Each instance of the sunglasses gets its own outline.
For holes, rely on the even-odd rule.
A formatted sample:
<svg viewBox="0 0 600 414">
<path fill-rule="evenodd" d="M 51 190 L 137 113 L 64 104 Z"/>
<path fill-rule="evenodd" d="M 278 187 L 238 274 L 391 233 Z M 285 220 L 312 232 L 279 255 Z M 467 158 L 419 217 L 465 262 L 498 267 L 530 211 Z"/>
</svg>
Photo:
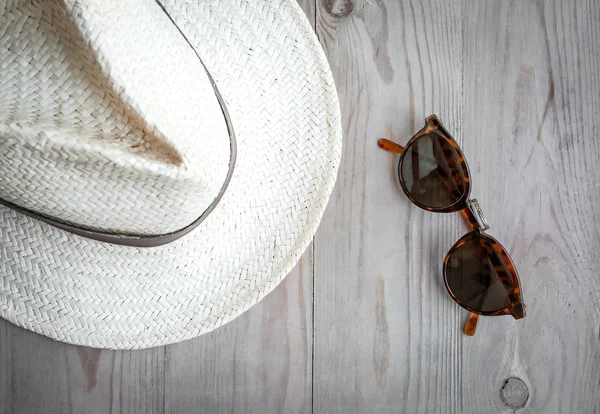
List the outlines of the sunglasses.
<svg viewBox="0 0 600 414">
<path fill-rule="evenodd" d="M 525 317 L 525 306 L 522 300 L 518 275 L 513 262 L 505 248 L 496 240 L 484 232 L 490 228 L 476 199 L 470 199 L 470 176 L 468 167 L 461 149 L 434 114 L 426 118 L 424 127 L 403 147 L 387 139 L 380 139 L 377 144 L 383 149 L 394 153 L 401 154 L 398 167 L 398 174 L 401 187 L 408 198 L 420 208 L 433 212 L 461 212 L 472 231 L 459 239 L 446 255 L 443 264 L 443 276 L 446 287 L 453 300 L 472 314 L 464 328 L 466 335 L 474 336 L 479 315 L 489 316 L 512 315 L 516 320 Z"/>
</svg>

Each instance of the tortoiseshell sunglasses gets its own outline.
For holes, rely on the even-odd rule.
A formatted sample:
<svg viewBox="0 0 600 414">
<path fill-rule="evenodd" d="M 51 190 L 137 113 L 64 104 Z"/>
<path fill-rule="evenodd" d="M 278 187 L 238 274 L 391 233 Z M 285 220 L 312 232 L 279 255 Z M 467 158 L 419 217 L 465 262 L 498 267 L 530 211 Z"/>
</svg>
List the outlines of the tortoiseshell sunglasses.
<svg viewBox="0 0 600 414">
<path fill-rule="evenodd" d="M 379 139 L 378 144 L 381 148 L 394 153 L 401 154 L 398 167 L 399 181 L 404 192 L 410 200 L 420 208 L 433 212 L 460 212 L 473 230 L 461 238 L 449 251 L 444 259 L 443 274 L 445 285 L 450 295 L 458 304 L 472 313 L 465 327 L 465 333 L 470 336 L 474 335 L 479 315 L 494 316 L 510 314 L 516 319 L 524 318 L 525 314 L 517 271 L 506 249 L 497 241 L 485 232 L 489 227 L 476 199 L 470 199 L 470 176 L 468 167 L 461 149 L 434 114 L 426 118 L 424 128 L 412 137 L 405 148 L 387 139 Z"/>
</svg>

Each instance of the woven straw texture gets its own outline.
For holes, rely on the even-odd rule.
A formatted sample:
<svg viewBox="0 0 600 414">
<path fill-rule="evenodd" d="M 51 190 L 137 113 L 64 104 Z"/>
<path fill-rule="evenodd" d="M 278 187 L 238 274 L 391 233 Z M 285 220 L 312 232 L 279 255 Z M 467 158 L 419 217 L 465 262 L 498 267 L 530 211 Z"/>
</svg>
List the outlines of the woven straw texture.
<svg viewBox="0 0 600 414">
<path fill-rule="evenodd" d="M 1 20 L 2 46 L 0 60 L 3 64 L 0 80 L 0 131 L 5 139 L 0 144 L 0 176 L 11 178 L 0 183 L 0 197 L 21 206 L 59 219 L 99 230 L 140 235 L 162 234 L 180 229 L 195 220 L 217 195 L 227 174 L 230 157 L 229 136 L 220 106 L 200 61 L 165 13 L 152 0 L 87 0 L 83 8 L 76 2 L 18 0 L 4 10 Z M 132 21 L 131 10 L 143 17 Z"/>
<path fill-rule="evenodd" d="M 220 204 L 194 232 L 166 246 L 146 249 L 111 245 L 75 236 L 0 206 L 0 316 L 20 326 L 64 342 L 103 348 L 134 349 L 173 343 L 207 333 L 236 317 L 270 292 L 294 266 L 316 231 L 335 182 L 341 154 L 342 139 L 338 98 L 326 58 L 303 12 L 293 0 L 167 0 L 161 3 L 210 71 L 226 103 L 237 138 L 237 161 L 232 179 Z M 186 153 L 194 137 L 175 138 L 178 130 L 152 107 L 152 101 L 135 89 L 153 84 L 147 80 L 137 85 L 110 64 L 120 65 L 101 39 L 104 28 L 89 25 L 88 8 L 79 10 L 76 3 L 48 2 L 45 10 L 64 8 L 99 61 L 96 68 L 79 65 L 82 72 L 94 71 L 114 94 L 103 93 L 100 107 L 88 107 L 76 79 L 60 81 L 60 87 L 40 98 L 39 108 L 56 112 L 69 105 L 80 108 L 82 121 L 74 121 L 63 130 L 89 140 L 72 150 L 73 156 L 94 153 L 98 160 L 81 168 L 91 174 L 118 157 L 132 156 L 119 145 L 143 142 L 148 154 L 135 153 L 135 162 L 125 165 L 147 171 L 157 167 L 156 175 L 177 183 L 177 175 L 166 171 L 179 166 L 178 155 Z M 56 36 L 47 35 L 34 38 L 47 16 L 39 15 L 39 2 L 15 1 L 0 8 L 0 40 L 8 31 L 30 41 L 16 53 L 30 66 L 41 66 L 72 46 L 57 46 Z M 4 92 L 18 86 L 12 96 L 27 90 L 27 70 L 21 72 L 22 80 L 7 80 L 4 60 L 0 64 L 0 139 L 21 151 L 30 146 L 32 152 L 49 143 L 39 141 L 42 124 L 53 120 L 4 98 Z M 133 25 L 122 33 L 149 33 L 149 39 L 172 38 L 173 51 L 182 46 L 163 24 L 139 28 L 141 9 L 120 11 L 123 25 Z M 99 198 L 115 196 L 114 188 L 97 188 L 96 200 L 83 198 L 81 208 L 96 208 Z M 105 151 L 87 151 L 92 140 L 111 140 Z M 149 16 L 161 9 L 153 2 L 140 0 Z M 207 180 L 204 166 L 201 174 L 187 181 L 218 183 L 218 178 Z M 23 176 L 22 180 L 42 181 L 44 167 L 39 166 L 33 177 Z M 120 226 L 118 214 L 103 221 L 99 226 Z M 14 179 L 0 173 L 3 192 Z M 34 199 L 37 184 L 18 197 Z M 207 110 L 204 122 L 222 127 Z M 91 129 L 87 116 L 105 120 Z M 54 68 L 45 74 L 56 83 L 59 75 Z M 204 77 L 200 71 L 182 84 Z M 146 199 L 127 207 L 139 209 Z M 179 75 L 179 64 L 173 63 L 174 74 Z M 212 127 L 201 129 L 209 138 Z M 164 61 L 178 58 L 167 53 Z M 128 118 L 130 113 L 140 115 L 140 119 Z M 28 169 L 28 159 L 19 160 Z M 91 87 L 88 97 L 97 92 Z M 72 213 L 67 206 L 62 213 Z"/>
</svg>

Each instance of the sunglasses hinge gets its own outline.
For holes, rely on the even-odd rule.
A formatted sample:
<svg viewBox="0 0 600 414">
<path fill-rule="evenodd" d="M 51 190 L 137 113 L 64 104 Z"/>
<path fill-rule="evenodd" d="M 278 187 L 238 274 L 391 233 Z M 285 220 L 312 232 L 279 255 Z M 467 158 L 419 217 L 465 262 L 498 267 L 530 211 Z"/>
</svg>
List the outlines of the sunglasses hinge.
<svg viewBox="0 0 600 414">
<path fill-rule="evenodd" d="M 484 231 L 490 229 L 489 225 L 481 208 L 477 200 L 476 199 L 472 199 L 467 201 L 467 205 L 472 214 L 475 218 L 479 227 L 479 230 Z"/>
</svg>

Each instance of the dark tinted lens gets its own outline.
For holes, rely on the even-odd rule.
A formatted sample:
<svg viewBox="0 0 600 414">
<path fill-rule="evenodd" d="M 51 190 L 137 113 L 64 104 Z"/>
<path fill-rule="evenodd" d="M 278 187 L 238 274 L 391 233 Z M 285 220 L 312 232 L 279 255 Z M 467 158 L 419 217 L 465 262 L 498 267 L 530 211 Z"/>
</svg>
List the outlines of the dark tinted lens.
<svg viewBox="0 0 600 414">
<path fill-rule="evenodd" d="M 514 285 L 514 277 L 501 254 L 493 246 L 493 242 L 484 236 L 479 236 L 468 241 L 452 253 L 445 269 L 446 279 L 449 289 L 459 302 L 469 307 L 482 312 L 494 312 L 508 307 L 511 303 L 509 292 Z"/>
<path fill-rule="evenodd" d="M 466 173 L 461 166 L 458 155 L 448 140 L 436 134 L 429 134 L 418 139 L 406 149 L 401 168 L 401 177 L 408 191 L 417 202 L 427 207 L 436 208 L 448 207 L 458 201 L 464 194 L 466 190 L 465 177 Z"/>
</svg>

